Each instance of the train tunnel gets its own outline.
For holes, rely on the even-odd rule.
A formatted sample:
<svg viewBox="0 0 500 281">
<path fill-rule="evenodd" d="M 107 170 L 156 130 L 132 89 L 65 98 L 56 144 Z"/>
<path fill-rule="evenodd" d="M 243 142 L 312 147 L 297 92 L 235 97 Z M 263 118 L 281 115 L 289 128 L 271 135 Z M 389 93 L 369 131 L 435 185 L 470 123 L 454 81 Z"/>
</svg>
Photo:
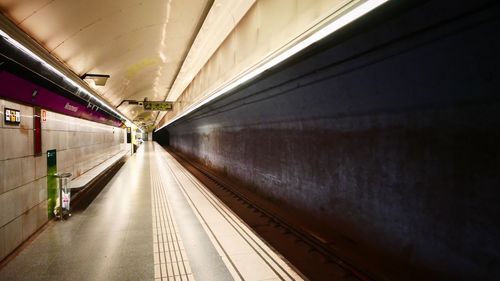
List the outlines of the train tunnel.
<svg viewBox="0 0 500 281">
<path fill-rule="evenodd" d="M 496 280 L 500 279 L 499 205 L 500 163 L 500 105 L 498 69 L 500 62 L 500 5 L 495 1 L 390 1 L 378 0 L 322 1 L 241 0 L 237 1 L 13 1 L 1 0 L 0 102 L 2 119 L 0 141 L 0 280 Z"/>
</svg>

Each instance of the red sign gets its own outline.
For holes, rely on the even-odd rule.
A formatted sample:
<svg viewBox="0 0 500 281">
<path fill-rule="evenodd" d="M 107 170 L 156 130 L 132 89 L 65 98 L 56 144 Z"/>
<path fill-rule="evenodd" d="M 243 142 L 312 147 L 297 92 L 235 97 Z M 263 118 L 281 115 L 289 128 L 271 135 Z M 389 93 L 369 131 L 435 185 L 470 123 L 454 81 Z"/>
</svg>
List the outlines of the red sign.
<svg viewBox="0 0 500 281">
<path fill-rule="evenodd" d="M 47 111 L 45 110 L 41 110 L 41 115 L 43 123 L 44 122 L 47 120 Z"/>
</svg>

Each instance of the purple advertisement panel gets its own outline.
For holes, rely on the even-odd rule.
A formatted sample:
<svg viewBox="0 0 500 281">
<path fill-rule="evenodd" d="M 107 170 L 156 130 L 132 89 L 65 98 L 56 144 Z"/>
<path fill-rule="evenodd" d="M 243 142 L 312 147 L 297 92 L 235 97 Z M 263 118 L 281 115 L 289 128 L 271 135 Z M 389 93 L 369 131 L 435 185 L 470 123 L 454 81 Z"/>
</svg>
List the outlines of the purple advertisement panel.
<svg viewBox="0 0 500 281">
<path fill-rule="evenodd" d="M 26 80 L 5 71 L 0 71 L 0 97 L 4 97 L 14 101 L 22 102 L 27 104 L 39 106 L 45 109 L 59 113 L 71 116 L 85 119 L 118 127 L 122 126 L 123 123 L 119 120 L 101 111 L 95 111 L 83 105 L 55 93 Z M 33 96 L 35 89 L 38 93 L 34 96 Z"/>
</svg>

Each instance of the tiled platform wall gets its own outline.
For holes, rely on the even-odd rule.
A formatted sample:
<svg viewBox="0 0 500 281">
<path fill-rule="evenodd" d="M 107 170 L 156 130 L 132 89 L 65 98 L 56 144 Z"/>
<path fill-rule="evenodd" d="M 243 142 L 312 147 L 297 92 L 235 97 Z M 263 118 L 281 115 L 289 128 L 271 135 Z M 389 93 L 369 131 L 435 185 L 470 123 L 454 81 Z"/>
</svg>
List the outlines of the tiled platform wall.
<svg viewBox="0 0 500 281">
<path fill-rule="evenodd" d="M 42 155 L 35 158 L 33 144 L 33 108 L 31 107 L 0 99 L 0 247 L 0 261 L 4 258 L 39 228 L 47 221 L 47 161 L 46 150 L 57 149 L 57 166 L 59 172 L 71 172 L 74 176 L 78 176 L 119 151 L 123 144 L 124 134 L 123 129 L 113 127 L 52 112 L 47 112 L 47 120 L 42 123 Z M 21 124 L 16 126 L 5 124 L 3 115 L 4 107 L 21 110 Z"/>
<path fill-rule="evenodd" d="M 118 128 L 76 118 L 52 112 L 47 112 L 47 121 L 42 123 L 42 152 L 52 149 L 57 149 L 57 166 L 59 172 L 69 172 L 73 174 L 73 178 L 77 177 L 119 152 L 120 148 L 120 141 L 123 140 L 123 130 Z M 46 152 L 40 160 L 46 164 Z"/>
</svg>

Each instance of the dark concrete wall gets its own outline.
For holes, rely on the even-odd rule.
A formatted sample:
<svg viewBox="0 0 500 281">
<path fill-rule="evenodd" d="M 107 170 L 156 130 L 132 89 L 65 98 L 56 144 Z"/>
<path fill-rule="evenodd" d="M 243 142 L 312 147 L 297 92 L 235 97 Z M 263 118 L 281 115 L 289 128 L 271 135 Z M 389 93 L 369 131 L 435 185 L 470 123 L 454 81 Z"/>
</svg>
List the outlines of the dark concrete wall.
<svg viewBox="0 0 500 281">
<path fill-rule="evenodd" d="M 499 220 L 500 216 L 500 83 L 499 75 L 500 25 L 498 4 L 488 5 L 488 1 L 392 1 L 384 7 L 307 51 L 289 63 L 276 69 L 168 127 L 170 146 L 196 158 L 208 166 L 240 180 L 255 192 L 262 194 L 289 214 L 297 214 L 322 227 L 318 233 L 345 251 L 353 250 L 346 256 L 367 268 L 381 278 L 395 280 L 423 280 L 419 273 L 425 272 L 426 279 L 481 280 L 500 280 Z M 342 236 L 350 245 L 335 239 Z"/>
</svg>

